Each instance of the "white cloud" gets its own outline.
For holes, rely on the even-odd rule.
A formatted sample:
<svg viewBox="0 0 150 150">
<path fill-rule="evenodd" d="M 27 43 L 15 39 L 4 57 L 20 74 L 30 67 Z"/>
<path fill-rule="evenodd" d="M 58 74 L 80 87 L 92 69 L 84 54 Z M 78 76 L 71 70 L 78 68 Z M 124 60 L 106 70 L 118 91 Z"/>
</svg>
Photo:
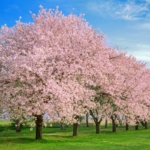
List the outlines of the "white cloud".
<svg viewBox="0 0 150 150">
<path fill-rule="evenodd" d="M 132 2 L 130 2 L 126 4 L 121 6 L 119 12 L 120 10 L 120 15 L 117 17 L 127 20 L 132 20 L 139 19 L 141 14 L 144 14 L 145 11 L 148 11 L 147 7 L 145 5 L 141 4 L 138 5 Z"/>
<path fill-rule="evenodd" d="M 143 54 L 143 52 L 141 53 L 142 52 L 137 52 L 135 55 L 135 57 L 139 60 L 146 62 L 150 62 L 150 55 L 146 55 L 149 54 L 147 52 Z"/>
<path fill-rule="evenodd" d="M 150 45 L 146 44 L 138 44 L 134 46 L 134 51 L 133 48 L 131 54 L 137 58 L 137 60 L 139 60 L 150 63 Z"/>
<path fill-rule="evenodd" d="M 150 0 L 147 0 L 147 2 L 136 3 L 136 1 L 129 1 L 129 0 L 126 2 L 118 1 L 114 1 L 112 2 L 111 0 L 105 1 L 101 0 L 103 1 L 95 2 L 95 1 L 88 3 L 87 8 L 93 12 L 99 13 L 101 15 L 106 16 L 110 16 L 117 19 L 118 18 L 126 20 L 136 20 L 145 17 L 149 17 L 150 15 L 150 10 L 149 8 L 150 4 Z"/>
<path fill-rule="evenodd" d="M 138 25 L 137 28 L 141 29 L 150 30 L 150 23 L 145 23 Z"/>
<path fill-rule="evenodd" d="M 134 56 L 137 60 L 147 64 L 147 67 L 150 68 L 150 43 L 149 45 L 147 44 L 136 44 L 133 46 L 134 45 L 129 45 L 127 49 L 128 54 Z"/>
<path fill-rule="evenodd" d="M 122 38 L 116 37 L 118 38 L 115 38 L 112 44 L 115 43 L 120 46 L 117 46 L 119 49 L 125 51 L 129 54 L 134 56 L 134 58 L 135 56 L 137 60 L 147 63 L 150 68 L 150 44 L 142 42 L 135 41 L 132 39 Z"/>
<path fill-rule="evenodd" d="M 139 61 L 141 61 L 147 64 L 147 68 L 148 66 L 150 69 L 150 52 L 146 51 L 135 51 L 137 52 L 132 52 L 132 55 Z"/>
</svg>

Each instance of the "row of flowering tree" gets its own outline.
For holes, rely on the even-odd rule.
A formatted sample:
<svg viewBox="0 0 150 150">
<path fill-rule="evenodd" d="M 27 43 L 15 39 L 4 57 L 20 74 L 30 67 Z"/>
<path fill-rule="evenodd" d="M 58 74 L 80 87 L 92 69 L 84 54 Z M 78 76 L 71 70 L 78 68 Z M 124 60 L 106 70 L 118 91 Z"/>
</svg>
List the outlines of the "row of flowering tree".
<svg viewBox="0 0 150 150">
<path fill-rule="evenodd" d="M 92 28 L 84 19 L 82 15 L 78 17 L 71 14 L 65 17 L 56 7 L 55 11 L 44 9 L 41 5 L 39 15 L 32 14 L 33 22 L 25 24 L 18 20 L 15 26 L 10 28 L 5 25 L 0 29 L 0 108 L 1 112 L 5 111 L 8 116 L 16 120 L 18 125 L 27 119 L 31 117 L 35 120 L 36 126 L 36 139 L 42 139 L 43 114 L 47 113 L 51 120 L 68 123 L 73 123 L 73 135 L 76 136 L 79 122 L 79 118 L 87 113 L 91 114 L 96 125 L 96 133 L 100 133 L 100 123 L 106 116 L 112 119 L 114 131 L 120 115 L 127 125 L 131 123 L 137 123 L 141 121 L 146 122 L 148 121 L 150 116 L 149 112 L 150 100 L 149 102 L 150 87 L 149 80 L 150 72 L 143 63 L 139 62 L 133 57 L 107 46 L 104 41 L 104 37 L 102 33 Z"/>
</svg>

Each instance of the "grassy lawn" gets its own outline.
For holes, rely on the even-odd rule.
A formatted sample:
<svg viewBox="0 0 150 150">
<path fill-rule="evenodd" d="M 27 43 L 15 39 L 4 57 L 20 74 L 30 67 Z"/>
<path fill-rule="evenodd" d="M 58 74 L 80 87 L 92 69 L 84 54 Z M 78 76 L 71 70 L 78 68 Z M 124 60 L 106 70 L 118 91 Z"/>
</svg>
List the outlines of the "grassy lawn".
<svg viewBox="0 0 150 150">
<path fill-rule="evenodd" d="M 15 133 L 15 132 L 14 128 L 10 126 L 10 124 L 2 123 L 4 124 L 0 124 L 0 150 L 2 149 L 9 150 L 149 150 L 150 148 L 150 129 L 145 130 L 141 125 L 138 131 L 134 131 L 134 127 L 130 127 L 130 131 L 125 131 L 125 127 L 118 127 L 116 133 L 112 133 L 111 130 L 111 126 L 109 126 L 106 130 L 102 125 L 101 134 L 96 135 L 95 132 L 95 128 L 94 126 L 86 127 L 80 126 L 79 129 L 79 134 L 77 137 L 73 137 L 72 134 L 72 127 L 66 127 L 64 131 L 63 129 L 62 132 L 58 127 L 48 128 L 43 128 L 43 140 L 39 141 L 35 141 L 35 128 L 32 132 L 27 127 L 22 128 L 22 129 L 21 133 Z"/>
</svg>

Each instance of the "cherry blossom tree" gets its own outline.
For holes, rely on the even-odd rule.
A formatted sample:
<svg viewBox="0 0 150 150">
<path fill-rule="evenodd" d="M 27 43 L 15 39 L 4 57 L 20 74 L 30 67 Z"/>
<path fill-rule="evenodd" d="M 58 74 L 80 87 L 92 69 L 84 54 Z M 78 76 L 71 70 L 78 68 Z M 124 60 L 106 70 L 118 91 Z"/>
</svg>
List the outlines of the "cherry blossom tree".
<svg viewBox="0 0 150 150">
<path fill-rule="evenodd" d="M 3 26 L 0 32 L 1 50 L 1 54 L 4 59 L 3 63 L 4 67 L 3 76 L 3 90 L 5 97 L 5 101 L 8 102 L 7 106 L 9 111 L 13 118 L 17 119 L 23 116 L 23 118 L 27 118 L 31 116 L 36 119 L 36 139 L 42 139 L 42 132 L 43 114 L 46 112 L 52 119 L 60 121 L 65 118 L 65 122 L 73 122 L 75 127 L 73 135 L 77 135 L 77 127 L 79 120 L 79 116 L 84 115 L 90 106 L 91 109 L 95 105 L 92 100 L 95 93 L 95 91 L 87 88 L 87 85 L 95 84 L 95 81 L 97 74 L 100 80 L 100 72 L 104 69 L 103 65 L 107 64 L 107 51 L 103 42 L 103 35 L 94 31 L 83 18 L 82 16 L 77 17 L 73 15 L 65 16 L 56 8 L 56 11 L 48 10 L 48 11 L 41 7 L 38 16 L 32 14 L 34 22 L 26 24 L 21 23 L 20 19 L 14 27 L 10 28 Z M 100 62 L 101 66 L 97 67 Z M 105 56 L 106 56 L 106 60 L 104 61 Z"/>
<path fill-rule="evenodd" d="M 112 60 L 114 61 L 114 65 L 116 65 L 116 70 L 117 72 L 115 73 L 119 78 L 116 80 L 114 80 L 117 84 L 117 80 L 119 81 L 117 86 L 113 95 L 114 99 L 113 108 L 113 113 L 112 120 L 114 123 L 117 119 L 117 116 L 126 116 L 122 118 L 124 118 L 128 120 L 129 122 L 136 123 L 137 121 L 137 116 L 141 119 L 143 118 L 143 114 L 145 117 L 146 115 L 148 120 L 149 116 L 147 113 L 147 110 L 140 101 L 141 98 L 142 100 L 147 95 L 144 91 L 149 93 L 148 84 L 146 83 L 146 79 L 148 74 L 145 67 L 145 64 L 142 63 L 137 61 L 134 57 L 128 56 L 127 57 L 124 53 L 118 60 L 118 64 L 117 61 L 116 60 Z M 114 126 L 114 131 L 116 130 Z M 147 98 L 148 104 L 149 102 Z M 145 98 L 144 102 L 146 100 Z M 144 110 L 145 108 L 145 112 Z M 138 116 L 137 114 L 138 112 Z"/>
<path fill-rule="evenodd" d="M 113 48 L 111 52 L 110 50 L 109 65 L 111 68 L 107 70 L 112 70 L 109 72 L 103 72 L 103 76 L 101 81 L 97 85 L 96 91 L 97 95 L 95 98 L 96 107 L 92 110 L 90 110 L 90 112 L 93 117 L 94 121 L 96 125 L 96 133 L 99 133 L 100 129 L 99 128 L 100 123 L 102 119 L 108 117 L 112 119 L 112 131 L 116 133 L 116 125 L 120 119 L 124 122 L 132 123 L 136 123 L 135 124 L 141 120 L 149 120 L 148 107 L 142 104 L 144 103 L 141 103 L 147 101 L 145 102 L 149 103 L 149 100 L 147 96 L 149 92 L 149 85 L 147 81 L 149 76 L 148 69 L 145 68 L 145 64 L 138 62 L 135 58 L 131 56 L 127 56 L 126 53 L 123 53 L 114 49 Z M 143 99 L 146 98 L 145 100 Z"/>
</svg>

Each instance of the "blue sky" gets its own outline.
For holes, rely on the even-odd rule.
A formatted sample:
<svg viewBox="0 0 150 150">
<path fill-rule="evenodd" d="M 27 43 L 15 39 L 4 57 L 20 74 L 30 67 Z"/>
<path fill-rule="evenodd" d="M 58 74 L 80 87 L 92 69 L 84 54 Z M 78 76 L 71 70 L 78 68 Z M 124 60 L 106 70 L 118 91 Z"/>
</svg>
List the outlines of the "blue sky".
<svg viewBox="0 0 150 150">
<path fill-rule="evenodd" d="M 112 46 L 116 46 L 123 50 L 128 52 L 130 54 L 134 55 L 137 59 L 147 63 L 147 65 L 150 69 L 150 0 L 0 0 L 0 26 L 6 24 L 10 27 L 14 26 L 16 22 L 20 16 L 22 17 L 21 21 L 26 23 L 27 22 L 32 22 L 31 16 L 29 12 L 30 11 L 37 14 L 39 9 L 39 4 L 48 9 L 51 8 L 55 9 L 57 5 L 61 11 L 66 15 L 73 13 L 76 15 L 85 14 L 85 18 L 89 24 L 93 26 L 93 28 L 98 28 L 106 35 L 107 39 L 107 43 Z"/>
</svg>

